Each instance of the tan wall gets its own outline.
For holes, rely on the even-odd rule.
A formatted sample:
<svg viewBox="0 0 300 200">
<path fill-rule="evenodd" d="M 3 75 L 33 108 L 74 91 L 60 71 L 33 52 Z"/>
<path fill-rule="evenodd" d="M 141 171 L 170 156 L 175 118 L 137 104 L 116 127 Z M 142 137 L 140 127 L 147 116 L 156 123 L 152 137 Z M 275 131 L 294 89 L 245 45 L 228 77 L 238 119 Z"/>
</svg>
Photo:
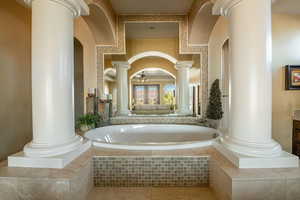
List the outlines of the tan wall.
<svg viewBox="0 0 300 200">
<path fill-rule="evenodd" d="M 273 91 L 272 128 L 273 138 L 279 142 L 282 145 L 283 149 L 290 152 L 292 147 L 292 114 L 294 109 L 300 109 L 300 91 L 284 91 L 284 71 L 283 66 L 290 64 L 300 64 L 300 15 L 285 15 L 273 14 L 273 51 L 272 76 Z M 228 22 L 222 16 L 218 21 L 211 35 L 209 45 L 209 84 L 216 78 L 221 78 L 221 52 L 223 43 L 228 37 Z"/>
<path fill-rule="evenodd" d="M 300 15 L 285 15 L 273 14 L 273 63 L 272 67 L 273 71 L 272 73 L 273 77 L 273 122 L 272 126 L 273 130 L 273 136 L 276 140 L 280 142 L 284 149 L 291 152 L 292 146 L 292 114 L 295 109 L 300 109 L 300 91 L 286 91 L 284 88 L 284 83 L 285 79 L 283 66 L 290 64 L 300 65 Z"/>
<path fill-rule="evenodd" d="M 31 15 L 30 10 L 26 9 L 15 1 L 2 1 L 0 8 L 0 60 L 0 89 L 1 93 L 0 100 L 0 125 L 1 129 L 0 134 L 0 160 L 6 159 L 8 155 L 20 151 L 32 138 L 32 127 L 31 104 L 31 39 L 31 27 L 30 23 L 31 19 Z"/>
<path fill-rule="evenodd" d="M 161 38 L 163 39 L 157 38 L 159 39 L 131 39 L 126 40 L 127 56 L 129 58 L 140 53 L 147 51 L 160 51 L 169 55 L 175 58 L 178 58 L 178 53 L 179 43 L 177 38 Z"/>
<path fill-rule="evenodd" d="M 93 35 L 85 21 L 81 18 L 77 18 L 75 21 L 74 31 L 74 35 L 80 42 L 83 46 L 83 53 L 84 73 L 83 71 L 84 77 L 84 97 L 86 97 L 88 93 L 88 88 L 97 88 L 97 77 L 96 62 L 96 58 L 95 41 Z M 85 99 L 84 98 L 84 108 L 86 104 Z"/>
</svg>

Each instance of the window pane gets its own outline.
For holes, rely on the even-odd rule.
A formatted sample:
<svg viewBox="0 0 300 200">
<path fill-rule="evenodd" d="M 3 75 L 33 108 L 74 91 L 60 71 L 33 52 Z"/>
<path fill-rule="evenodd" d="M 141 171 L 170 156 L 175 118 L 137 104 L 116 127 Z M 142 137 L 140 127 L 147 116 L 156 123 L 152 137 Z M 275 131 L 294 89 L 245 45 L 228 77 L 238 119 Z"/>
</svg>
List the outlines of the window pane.
<svg viewBox="0 0 300 200">
<path fill-rule="evenodd" d="M 148 86 L 148 104 L 159 104 L 159 90 L 158 86 Z"/>
<path fill-rule="evenodd" d="M 143 86 L 135 86 L 134 88 L 135 96 L 134 94 L 135 98 L 135 104 L 138 105 L 144 104 L 145 100 L 145 87 Z"/>
</svg>

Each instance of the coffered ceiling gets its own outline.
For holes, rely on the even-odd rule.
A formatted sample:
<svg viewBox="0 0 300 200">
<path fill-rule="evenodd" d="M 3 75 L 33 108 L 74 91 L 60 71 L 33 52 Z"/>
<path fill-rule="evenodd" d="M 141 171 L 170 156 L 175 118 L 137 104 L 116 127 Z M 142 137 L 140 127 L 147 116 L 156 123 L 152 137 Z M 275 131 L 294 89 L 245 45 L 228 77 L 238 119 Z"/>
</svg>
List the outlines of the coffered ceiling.
<svg viewBox="0 0 300 200">
<path fill-rule="evenodd" d="M 113 7 L 117 14 L 171 14 L 187 14 L 189 11 L 194 1 L 195 0 L 110 0 Z"/>
</svg>

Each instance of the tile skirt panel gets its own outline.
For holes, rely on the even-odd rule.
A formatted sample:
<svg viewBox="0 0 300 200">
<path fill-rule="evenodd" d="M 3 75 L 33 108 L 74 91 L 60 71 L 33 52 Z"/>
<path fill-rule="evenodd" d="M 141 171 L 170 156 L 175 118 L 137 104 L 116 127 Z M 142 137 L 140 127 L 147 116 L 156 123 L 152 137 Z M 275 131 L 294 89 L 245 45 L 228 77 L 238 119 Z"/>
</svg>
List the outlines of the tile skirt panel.
<svg viewBox="0 0 300 200">
<path fill-rule="evenodd" d="M 114 156 L 97 156 L 93 158 L 94 176 L 94 183 L 96 187 L 110 187 L 114 186 L 121 187 L 134 187 L 157 186 L 202 186 L 208 184 L 208 163 L 209 157 L 207 156 L 166 157 L 122 156 L 118 157 Z"/>
</svg>

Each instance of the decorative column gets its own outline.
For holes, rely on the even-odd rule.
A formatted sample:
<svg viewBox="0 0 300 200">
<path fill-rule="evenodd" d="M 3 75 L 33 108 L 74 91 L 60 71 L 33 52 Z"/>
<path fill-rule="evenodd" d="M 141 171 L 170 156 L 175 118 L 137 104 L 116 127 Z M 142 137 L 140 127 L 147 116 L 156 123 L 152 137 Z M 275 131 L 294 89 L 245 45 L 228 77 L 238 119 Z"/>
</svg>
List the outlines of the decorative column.
<svg viewBox="0 0 300 200">
<path fill-rule="evenodd" d="M 190 103 L 189 84 L 189 70 L 192 66 L 193 65 L 193 61 L 180 61 L 176 63 L 175 67 L 178 71 L 177 72 L 177 83 L 176 87 L 178 87 L 177 92 L 178 90 L 178 108 L 177 113 L 181 115 L 188 115 L 192 114 L 192 112 L 189 105 Z"/>
<path fill-rule="evenodd" d="M 32 6 L 32 100 L 33 140 L 24 147 L 24 153 L 26 157 L 32 158 L 36 158 L 57 156 L 73 152 L 61 160 L 57 157 L 52 161 L 44 163 L 45 159 L 30 160 L 25 163 L 19 162 L 10 157 L 9 162 L 10 166 L 15 165 L 35 167 L 40 167 L 61 168 L 77 156 L 75 152 L 82 153 L 83 138 L 75 134 L 74 115 L 74 65 L 73 22 L 75 17 L 88 14 L 89 9 L 83 0 L 23 0 L 28 4 Z"/>
<path fill-rule="evenodd" d="M 116 68 L 117 80 L 117 115 L 122 116 L 131 114 L 128 108 L 129 107 L 128 100 L 128 92 L 129 94 L 128 87 L 128 71 L 130 68 L 130 64 L 127 62 L 113 62 L 114 67 Z"/>
<path fill-rule="evenodd" d="M 228 16 L 229 20 L 230 50 L 230 78 L 231 76 L 230 85 L 230 117 L 229 134 L 227 138 L 224 138 L 223 144 L 231 151 L 250 156 L 257 157 L 275 157 L 281 155 L 282 150 L 280 145 L 272 139 L 271 127 L 272 113 L 272 92 L 271 79 L 272 43 L 271 20 L 271 0 L 218 0 L 214 5 L 213 13 Z"/>
</svg>

